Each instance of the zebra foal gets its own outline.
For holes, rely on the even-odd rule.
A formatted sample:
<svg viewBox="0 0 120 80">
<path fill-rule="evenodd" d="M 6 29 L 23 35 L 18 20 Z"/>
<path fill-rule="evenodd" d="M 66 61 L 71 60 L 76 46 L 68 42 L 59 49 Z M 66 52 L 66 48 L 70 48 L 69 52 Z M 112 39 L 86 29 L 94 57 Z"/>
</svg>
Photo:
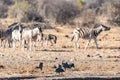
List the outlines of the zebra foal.
<svg viewBox="0 0 120 80">
<path fill-rule="evenodd" d="M 52 34 L 42 34 L 42 39 L 41 37 L 42 45 L 43 47 L 43 42 L 46 42 L 46 46 L 47 46 L 49 41 L 51 44 L 52 47 L 54 43 L 55 45 L 57 41 L 57 36 Z"/>
<path fill-rule="evenodd" d="M 111 30 L 109 29 L 111 28 L 104 25 L 100 24 L 98 25 L 94 25 L 96 26 L 92 29 L 82 27 L 84 28 L 78 28 L 74 29 L 72 33 L 72 37 L 71 41 L 73 41 L 74 40 L 76 48 L 80 48 L 79 44 L 78 43 L 79 38 L 88 39 L 88 43 L 86 44 L 85 49 L 85 51 L 88 46 L 92 38 L 93 39 L 94 39 L 95 44 L 97 49 L 98 49 L 97 38 L 97 37 L 102 31 L 106 31 Z"/>
</svg>

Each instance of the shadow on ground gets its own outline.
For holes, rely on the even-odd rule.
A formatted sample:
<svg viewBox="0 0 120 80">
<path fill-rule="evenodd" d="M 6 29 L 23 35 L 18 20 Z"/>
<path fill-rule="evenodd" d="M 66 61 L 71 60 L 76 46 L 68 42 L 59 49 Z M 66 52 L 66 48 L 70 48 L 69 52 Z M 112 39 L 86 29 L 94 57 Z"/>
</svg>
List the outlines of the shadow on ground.
<svg viewBox="0 0 120 80">
<path fill-rule="evenodd" d="M 97 49 L 120 49 L 120 47 L 112 46 L 108 47 L 100 47 Z M 88 48 L 86 49 L 95 49 L 97 48 L 93 46 Z"/>
<path fill-rule="evenodd" d="M 30 80 L 38 78 L 37 76 L 25 76 L 23 77 L 12 77 L 0 78 L 0 80 L 19 80 L 28 79 L 32 79 Z"/>
<path fill-rule="evenodd" d="M 120 80 L 120 78 L 94 78 L 90 77 L 92 78 L 69 78 L 57 79 L 60 80 Z"/>
<path fill-rule="evenodd" d="M 74 52 L 71 50 L 49 50 L 45 49 L 41 51 L 45 51 L 48 52 L 46 51 L 53 52 Z"/>
<path fill-rule="evenodd" d="M 55 78 L 55 76 L 53 77 L 48 76 L 50 77 L 46 76 L 48 77 L 45 76 L 45 77 L 36 76 L 27 76 L 23 77 L 12 77 L 4 78 L 0 78 L 0 80 L 24 80 L 25 79 L 29 80 L 38 79 L 42 79 L 40 78 L 44 79 L 57 80 L 120 80 L 120 77 L 116 78 L 100 78 L 94 77 L 80 78 L 61 78 L 59 77 Z"/>
</svg>

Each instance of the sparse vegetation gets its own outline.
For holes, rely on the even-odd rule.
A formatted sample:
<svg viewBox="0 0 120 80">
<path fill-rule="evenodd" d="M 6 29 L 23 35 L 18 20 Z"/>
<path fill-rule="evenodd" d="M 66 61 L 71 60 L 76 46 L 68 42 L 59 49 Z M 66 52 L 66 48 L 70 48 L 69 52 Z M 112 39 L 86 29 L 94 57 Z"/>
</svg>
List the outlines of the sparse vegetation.
<svg viewBox="0 0 120 80">
<path fill-rule="evenodd" d="M 96 3 L 88 3 L 81 0 L 47 0 L 1 0 L 0 3 L 0 17 L 3 18 L 9 17 L 11 18 L 15 18 L 20 22 L 28 22 L 34 20 L 40 22 L 44 22 L 42 21 L 47 20 L 51 22 L 65 25 L 66 24 L 77 24 L 73 22 L 75 22 L 76 18 L 81 21 L 83 22 L 81 23 L 87 23 L 96 21 L 96 20 L 98 21 L 100 20 L 97 20 L 97 16 L 106 16 L 108 19 L 108 23 L 112 24 L 113 25 L 120 25 L 120 6 L 120 1 L 118 0 L 104 0 L 96 1 Z"/>
<path fill-rule="evenodd" d="M 102 14 L 103 15 L 108 17 L 108 22 L 113 25 L 120 25 L 120 1 L 119 0 L 113 1 L 115 0 L 110 0 L 112 1 L 107 1 L 101 6 Z"/>
</svg>

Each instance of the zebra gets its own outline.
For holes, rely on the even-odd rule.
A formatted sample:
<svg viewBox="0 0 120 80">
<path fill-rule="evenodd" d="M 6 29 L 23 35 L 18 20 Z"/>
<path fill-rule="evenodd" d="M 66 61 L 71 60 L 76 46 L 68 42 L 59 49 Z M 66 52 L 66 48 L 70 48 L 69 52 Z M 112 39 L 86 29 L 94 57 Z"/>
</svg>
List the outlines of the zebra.
<svg viewBox="0 0 120 80">
<path fill-rule="evenodd" d="M 79 38 L 88 39 L 88 43 L 86 44 L 85 49 L 85 51 L 88 46 L 92 38 L 93 39 L 94 39 L 95 44 L 97 49 L 98 49 L 97 38 L 97 37 L 102 31 L 106 31 L 110 30 L 110 27 L 108 27 L 102 24 L 97 24 L 93 27 L 95 28 L 90 29 L 86 27 L 76 28 L 73 30 L 72 35 L 71 41 L 73 41 L 74 40 L 76 48 L 80 48 L 79 44 L 78 43 Z"/>
<path fill-rule="evenodd" d="M 18 23 L 18 25 L 17 23 L 18 27 L 14 27 L 16 28 L 12 31 L 12 38 L 11 36 L 13 47 L 14 49 L 16 46 L 16 42 L 19 41 L 19 46 L 21 46 L 21 40 L 22 42 L 21 36 L 22 38 L 22 32 L 25 27 L 22 25 Z"/>
<path fill-rule="evenodd" d="M 21 36 L 22 34 L 22 42 L 23 48 L 22 48 L 23 50 L 26 43 L 26 42 L 30 43 L 28 44 L 29 46 L 27 48 L 29 47 L 30 52 L 32 49 L 32 44 L 33 46 L 32 42 L 34 42 L 34 47 L 36 47 L 35 44 L 37 40 L 38 35 L 42 36 L 40 35 L 42 35 L 41 28 L 40 27 L 36 27 L 32 29 L 28 28 L 23 29 Z"/>
<path fill-rule="evenodd" d="M 52 47 L 54 43 L 55 45 L 57 42 L 57 36 L 52 34 L 42 34 L 42 39 L 41 37 L 42 45 L 43 47 L 43 41 L 45 41 L 47 46 L 48 42 L 50 42 Z"/>
<path fill-rule="evenodd" d="M 21 24 L 19 23 L 14 23 L 9 26 L 7 27 L 9 28 L 4 29 L 0 29 L 0 36 L 1 44 L 2 44 L 4 40 L 4 47 L 6 47 L 6 43 L 8 42 L 10 48 L 11 47 L 12 39 L 12 32 L 15 30 L 19 30 L 20 29 L 21 31 Z"/>
</svg>

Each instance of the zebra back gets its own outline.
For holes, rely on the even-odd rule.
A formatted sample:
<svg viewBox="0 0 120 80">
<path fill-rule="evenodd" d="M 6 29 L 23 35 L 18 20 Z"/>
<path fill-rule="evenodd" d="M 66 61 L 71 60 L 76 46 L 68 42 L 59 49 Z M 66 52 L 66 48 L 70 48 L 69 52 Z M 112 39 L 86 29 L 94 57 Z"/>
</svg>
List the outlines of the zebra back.
<svg viewBox="0 0 120 80">
<path fill-rule="evenodd" d="M 81 38 L 85 38 L 85 39 L 89 37 L 91 33 L 92 29 L 86 27 L 82 27 L 80 28 L 76 28 L 73 33 L 74 34 L 75 33 L 79 34 L 80 39 Z"/>
</svg>

